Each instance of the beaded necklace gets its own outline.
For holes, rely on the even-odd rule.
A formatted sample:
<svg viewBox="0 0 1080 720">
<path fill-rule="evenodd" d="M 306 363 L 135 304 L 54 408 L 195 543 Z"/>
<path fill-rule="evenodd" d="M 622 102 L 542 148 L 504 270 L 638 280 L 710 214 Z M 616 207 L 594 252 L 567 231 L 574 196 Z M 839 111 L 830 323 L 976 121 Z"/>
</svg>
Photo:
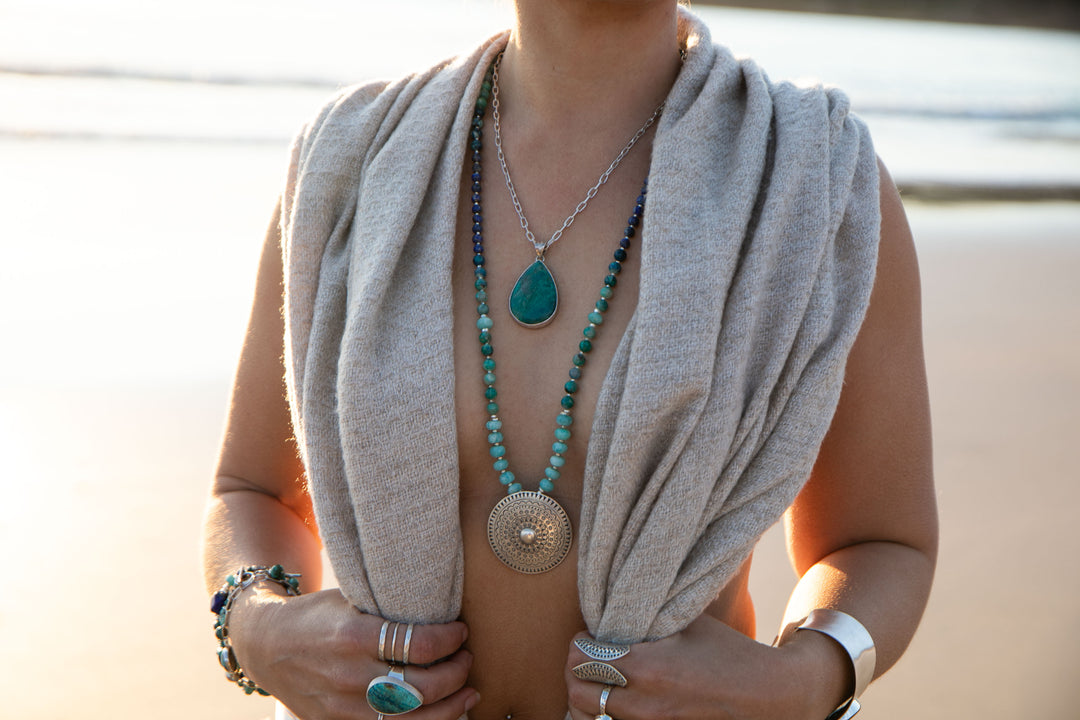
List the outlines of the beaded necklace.
<svg viewBox="0 0 1080 720">
<path fill-rule="evenodd" d="M 473 258 L 480 344 L 488 419 L 486 426 L 493 466 L 508 494 L 491 511 L 488 521 L 488 541 L 495 555 L 505 564 L 516 571 L 529 574 L 546 572 L 559 565 L 569 552 L 573 538 L 571 525 L 565 510 L 550 495 L 564 465 L 573 422 L 572 411 L 585 364 L 614 293 L 620 271 L 641 220 L 647 191 L 646 179 L 606 275 L 594 309 L 587 314 L 588 322 L 572 360 L 559 412 L 556 416 L 552 454 L 537 491 L 525 491 L 509 467 L 497 400 L 494 352 L 492 342 L 493 321 L 488 313 L 488 277 L 483 249 L 481 194 L 481 155 L 484 114 L 491 99 L 494 64 L 484 77 L 471 126 L 469 147 L 472 151 L 472 182 Z"/>
</svg>

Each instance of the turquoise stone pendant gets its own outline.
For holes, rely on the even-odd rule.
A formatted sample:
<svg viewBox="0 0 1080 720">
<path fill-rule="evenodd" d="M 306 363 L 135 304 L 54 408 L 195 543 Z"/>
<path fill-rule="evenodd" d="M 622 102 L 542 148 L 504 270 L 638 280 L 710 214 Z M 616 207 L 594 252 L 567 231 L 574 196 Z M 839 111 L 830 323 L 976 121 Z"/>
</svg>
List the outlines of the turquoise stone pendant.
<svg viewBox="0 0 1080 720">
<path fill-rule="evenodd" d="M 509 310 L 512 317 L 521 325 L 531 328 L 538 328 L 547 324 L 553 319 L 558 307 L 558 292 L 554 277 L 542 259 L 538 258 L 518 278 L 509 296 Z"/>
</svg>

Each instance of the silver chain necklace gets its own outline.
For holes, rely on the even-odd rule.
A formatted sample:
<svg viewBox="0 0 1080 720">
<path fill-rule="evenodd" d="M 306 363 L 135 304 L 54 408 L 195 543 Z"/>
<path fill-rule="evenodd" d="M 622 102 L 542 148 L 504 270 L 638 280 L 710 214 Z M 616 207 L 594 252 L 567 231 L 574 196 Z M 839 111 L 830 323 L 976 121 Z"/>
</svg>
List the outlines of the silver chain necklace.
<svg viewBox="0 0 1080 720">
<path fill-rule="evenodd" d="M 520 275 L 509 297 L 510 313 L 519 324 L 532 328 L 542 327 L 553 319 L 558 305 L 558 292 L 554 277 L 544 263 L 546 251 L 561 237 L 609 178 L 622 161 L 663 112 L 664 103 L 660 104 L 652 114 L 626 144 L 558 230 L 545 242 L 538 241 L 531 230 L 512 181 L 502 146 L 498 77 L 499 68 L 503 56 L 501 52 L 494 62 L 492 78 L 492 113 L 494 129 L 494 139 L 498 160 L 517 216 L 527 239 L 534 248 L 536 259 Z"/>
</svg>

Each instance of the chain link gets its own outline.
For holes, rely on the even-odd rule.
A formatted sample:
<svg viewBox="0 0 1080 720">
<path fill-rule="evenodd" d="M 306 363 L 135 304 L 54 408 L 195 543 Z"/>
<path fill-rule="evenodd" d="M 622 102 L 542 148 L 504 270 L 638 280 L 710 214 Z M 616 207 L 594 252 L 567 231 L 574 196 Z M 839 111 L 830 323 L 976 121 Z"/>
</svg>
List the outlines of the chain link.
<svg viewBox="0 0 1080 720">
<path fill-rule="evenodd" d="M 572 224 L 578 214 L 582 212 L 634 146 L 662 114 L 664 103 L 660 104 L 653 113 L 622 149 L 609 166 L 601 175 L 596 184 L 590 188 L 583 199 L 546 243 L 538 241 L 530 228 L 512 181 L 502 146 L 498 78 L 499 69 L 503 55 L 500 53 L 494 62 L 492 82 L 492 113 L 494 125 L 495 145 L 500 166 L 514 207 L 527 240 L 532 244 L 539 259 L 543 259 L 546 250 L 552 246 Z"/>
</svg>

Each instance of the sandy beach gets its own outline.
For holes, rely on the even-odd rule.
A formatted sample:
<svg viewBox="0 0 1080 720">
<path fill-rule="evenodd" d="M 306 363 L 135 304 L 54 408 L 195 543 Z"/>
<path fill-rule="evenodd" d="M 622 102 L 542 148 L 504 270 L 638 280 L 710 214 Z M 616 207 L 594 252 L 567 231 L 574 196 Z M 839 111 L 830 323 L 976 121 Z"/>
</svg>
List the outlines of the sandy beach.
<svg viewBox="0 0 1080 720">
<path fill-rule="evenodd" d="M 0 571 L 0 720 L 153 718 L 157 720 L 260 720 L 272 715 L 272 702 L 248 697 L 222 679 L 197 555 L 201 516 L 221 432 L 225 402 L 247 315 L 259 246 L 284 170 L 284 140 L 327 90 L 299 80 L 371 67 L 353 53 L 343 22 L 325 56 L 312 44 L 298 65 L 277 52 L 295 12 L 289 3 L 245 0 L 222 12 L 199 0 L 167 42 L 144 30 L 170 20 L 164 8 L 131 0 L 107 0 L 113 15 L 68 0 L 11 0 L 0 7 L 0 374 Z M 1080 705 L 1076 635 L 1080 630 L 1080 538 L 1074 525 L 1080 501 L 1074 458 L 1080 418 L 1080 202 L 911 203 L 907 206 L 920 253 L 942 542 L 938 577 L 923 625 L 903 661 L 867 693 L 860 720 L 1075 719 Z M 1021 184 L 1030 198 L 1045 181 L 1080 188 L 1074 115 L 1039 125 L 1009 117 L 982 124 L 965 116 L 889 114 L 894 97 L 875 93 L 889 74 L 867 66 L 850 78 L 863 102 L 878 109 L 879 149 L 900 181 Z M 771 641 L 794 578 L 776 527 L 761 542 L 752 577 L 761 641 Z M 1039 75 L 1018 71 L 1013 86 L 1036 90 L 1016 102 L 1039 112 L 1073 71 L 1067 60 Z M 850 18 L 836 24 L 836 42 L 911 44 L 908 25 L 869 26 Z M 747 13 L 716 14 L 741 38 L 766 38 L 775 27 Z M 1076 58 L 1075 38 L 1050 33 L 1022 41 L 1060 57 Z M 999 96 L 997 70 L 979 82 L 963 77 L 973 107 Z M 191 60 L 188 40 L 210 16 L 216 50 Z M 937 27 L 964 39 L 961 50 L 992 47 L 997 37 Z M 322 23 L 353 6 L 337 0 L 304 18 Z M 462 0 L 470 32 L 492 3 Z M 922 88 L 918 76 L 941 59 L 927 52 L 905 83 Z M 951 97 L 946 76 L 937 88 L 927 86 L 927 106 Z M 1076 104 L 1080 89 L 1074 78 L 1059 95 Z M 77 18 L 52 30 L 55 7 Z M 386 33 L 374 23 L 361 29 L 373 41 Z M 219 81 L 230 72 L 247 79 L 247 85 Z M 1046 126 L 1060 133 L 1060 143 L 1041 137 Z M 236 32 L 256 16 L 250 33 Z"/>
<path fill-rule="evenodd" d="M 93 185 L 118 148 L 75 142 L 27 148 L 25 143 L 0 143 L 0 154 L 19 163 L 0 183 L 0 197 L 14 197 L 17 183 L 49 181 L 72 205 L 50 217 L 30 202 L 6 208 L 7 232 L 23 261 L 3 266 L 4 279 L 35 277 L 30 298 L 3 294 L 5 336 L 16 341 L 4 352 L 0 420 L 5 510 L 0 536 L 8 592 L 0 596 L 0 717 L 13 720 L 125 718 L 263 718 L 271 713 L 269 702 L 245 697 L 223 681 L 215 660 L 197 554 L 200 515 L 219 437 L 231 367 L 245 319 L 253 263 L 280 159 L 276 150 L 214 149 L 220 173 L 195 189 L 189 180 L 208 153 L 179 146 L 132 154 L 104 185 Z M 1080 701 L 1075 654 L 1080 545 L 1073 524 L 1080 497 L 1071 451 L 1080 430 L 1080 242 L 1080 204 L 912 205 L 908 208 L 921 255 L 943 539 L 939 575 L 926 619 L 907 657 L 865 698 L 867 720 L 1041 717 L 1067 719 Z M 763 640 L 770 640 L 793 578 L 775 529 L 763 541 L 753 576 Z M 154 236 L 172 251 L 125 259 L 109 257 L 107 226 L 119 206 L 129 218 L 115 233 Z M 208 209 L 199 217 L 170 214 L 178 196 Z M 162 163 L 171 168 L 148 190 L 144 175 Z M 92 227 L 99 246 L 90 249 L 79 242 Z M 41 171 L 62 155 L 64 174 Z M 189 286 L 189 272 L 206 279 Z"/>
</svg>

